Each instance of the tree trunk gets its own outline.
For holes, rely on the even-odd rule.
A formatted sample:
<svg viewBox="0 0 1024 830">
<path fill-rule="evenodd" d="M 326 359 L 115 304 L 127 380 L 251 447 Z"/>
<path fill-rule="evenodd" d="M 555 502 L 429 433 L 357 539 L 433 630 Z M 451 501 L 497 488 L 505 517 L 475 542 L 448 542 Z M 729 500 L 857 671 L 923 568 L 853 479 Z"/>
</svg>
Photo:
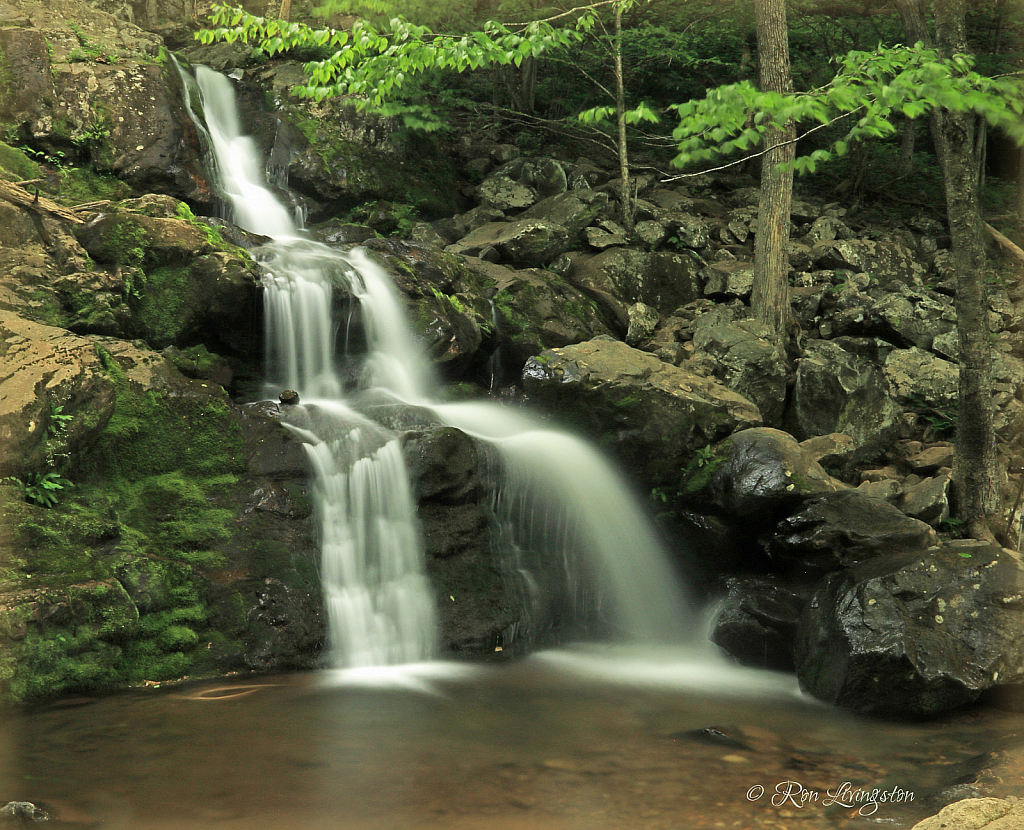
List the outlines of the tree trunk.
<svg viewBox="0 0 1024 830">
<path fill-rule="evenodd" d="M 621 45 L 622 41 L 622 7 L 616 4 L 615 13 L 614 64 L 617 123 L 618 132 L 617 147 L 620 167 L 621 187 L 621 216 L 623 225 L 628 232 L 632 233 L 634 226 L 634 216 L 632 186 L 630 171 L 625 115 L 625 95 Z"/>
<path fill-rule="evenodd" d="M 903 122 L 898 169 L 901 176 L 909 175 L 913 171 L 915 146 L 916 142 L 916 126 L 913 120 L 908 118 L 904 118 Z"/>
<path fill-rule="evenodd" d="M 780 169 L 780 165 L 788 165 L 795 157 L 795 125 L 790 124 L 782 129 L 767 129 L 763 137 L 766 150 L 762 160 L 758 221 L 755 248 L 752 307 L 756 317 L 770 327 L 777 345 L 781 347 L 785 341 L 790 318 L 787 244 L 789 233 L 793 173 L 791 168 Z M 785 0 L 755 0 L 755 9 L 761 89 L 788 94 L 793 91 L 789 51 Z"/>
<path fill-rule="evenodd" d="M 292 0 L 281 0 L 279 15 L 279 19 L 287 21 L 289 20 Z"/>
<path fill-rule="evenodd" d="M 956 517 L 965 521 L 974 536 L 992 537 L 987 520 L 1000 506 L 998 457 L 993 422 L 991 370 L 992 354 L 989 329 L 984 234 L 978 189 L 979 175 L 976 148 L 976 119 L 972 113 L 943 112 L 939 143 L 957 288 L 956 300 L 960 353 L 958 422 L 952 482 Z M 945 53 L 965 52 L 967 48 L 965 29 L 965 0 L 935 0 L 937 41 Z"/>
<path fill-rule="evenodd" d="M 896 0 L 896 4 L 908 45 L 912 46 L 919 42 L 930 48 L 933 44 L 927 21 L 925 6 L 925 0 Z M 935 108 L 929 118 L 929 129 L 932 137 L 938 163 L 941 169 L 943 162 L 943 155 L 939 148 L 941 137 L 943 112 Z"/>
</svg>

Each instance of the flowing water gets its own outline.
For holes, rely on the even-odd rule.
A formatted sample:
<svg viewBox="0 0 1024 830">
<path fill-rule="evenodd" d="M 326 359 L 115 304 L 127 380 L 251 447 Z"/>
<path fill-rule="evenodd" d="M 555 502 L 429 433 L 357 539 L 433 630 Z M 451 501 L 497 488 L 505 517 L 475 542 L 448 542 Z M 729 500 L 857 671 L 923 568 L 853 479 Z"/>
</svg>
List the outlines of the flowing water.
<svg viewBox="0 0 1024 830">
<path fill-rule="evenodd" d="M 687 632 L 686 601 L 654 533 L 633 495 L 597 452 L 576 437 L 541 428 L 538 423 L 493 404 L 441 405 L 431 398 L 435 385 L 432 370 L 410 335 L 401 303 L 386 274 L 361 250 L 343 252 L 306 239 L 263 180 L 255 143 L 241 131 L 230 80 L 201 66 L 196 74 L 221 183 L 235 223 L 276 240 L 258 253 L 268 275 L 265 280 L 269 389 L 297 389 L 304 403 L 298 416 L 288 407 L 287 421 L 300 429 L 317 475 L 317 506 L 322 532 L 323 573 L 335 665 L 352 667 L 407 662 L 431 657 L 435 641 L 431 591 L 423 572 L 422 544 L 417 537 L 415 512 L 402 466 L 399 438 L 355 411 L 365 393 L 431 409 L 448 423 L 493 444 L 502 457 L 503 478 L 496 507 L 497 540 L 504 538 L 508 563 L 530 585 L 524 550 L 562 558 L 570 603 L 578 615 L 607 613 L 624 636 L 644 642 L 680 640 Z M 347 336 L 351 320 L 334 314 L 334 295 L 341 290 L 356 298 L 367 352 L 355 394 L 344 395 L 334 358 L 339 337 Z"/>
<path fill-rule="evenodd" d="M 34 802 L 55 814 L 51 827 L 152 830 L 664 830 L 906 827 L 950 798 L 980 791 L 1002 797 L 1023 795 L 1020 716 L 981 708 L 929 723 L 899 724 L 857 718 L 802 699 L 792 677 L 726 666 L 699 648 L 590 647 L 547 652 L 503 665 L 458 666 L 431 660 L 436 638 L 414 512 L 396 435 L 358 412 L 359 393 L 343 400 L 332 344 L 347 335 L 349 319 L 331 314 L 331 294 L 341 285 L 371 311 L 364 322 L 371 351 L 362 384 L 390 397 L 431 406 L 445 421 L 493 443 L 504 459 L 505 480 L 494 514 L 513 569 L 536 547 L 552 545 L 563 558 L 569 591 L 584 613 L 608 596 L 622 629 L 640 641 L 666 641 L 687 624 L 676 611 L 685 603 L 631 494 L 588 447 L 493 405 L 433 405 L 429 369 L 410 343 L 394 293 L 383 274 L 359 251 L 343 254 L 309 241 L 263 185 L 254 151 L 238 128 L 227 80 L 199 70 L 212 142 L 228 148 L 225 185 L 235 220 L 276 238 L 265 250 L 271 382 L 303 394 L 291 427 L 305 440 L 317 481 L 325 586 L 337 670 L 251 680 L 242 678 L 62 701 L 7 713 L 0 723 L 0 797 Z M 596 594 L 574 585 L 583 556 L 606 588 Z"/>
</svg>

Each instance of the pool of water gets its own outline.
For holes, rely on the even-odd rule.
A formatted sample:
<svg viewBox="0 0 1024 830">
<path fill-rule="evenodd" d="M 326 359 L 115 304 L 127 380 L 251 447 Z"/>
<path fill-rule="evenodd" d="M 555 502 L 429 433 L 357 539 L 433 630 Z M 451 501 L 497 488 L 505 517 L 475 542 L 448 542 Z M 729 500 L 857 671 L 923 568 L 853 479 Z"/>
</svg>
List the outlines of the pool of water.
<svg viewBox="0 0 1024 830">
<path fill-rule="evenodd" d="M 790 677 L 724 667 L 689 655 L 580 649 L 550 652 L 507 665 L 474 667 L 437 663 L 388 670 L 327 672 L 190 684 L 90 699 L 78 698 L 7 714 L 0 737 L 2 800 L 29 800 L 48 808 L 58 820 L 49 826 L 153 829 L 341 830 L 370 828 L 479 830 L 640 828 L 645 829 L 904 827 L 937 808 L 932 794 L 980 774 L 992 796 L 1018 795 L 1019 779 L 1013 772 L 1021 716 L 980 707 L 939 721 L 906 724 L 853 717 L 802 698 Z M 865 798 L 875 788 L 890 800 Z"/>
</svg>

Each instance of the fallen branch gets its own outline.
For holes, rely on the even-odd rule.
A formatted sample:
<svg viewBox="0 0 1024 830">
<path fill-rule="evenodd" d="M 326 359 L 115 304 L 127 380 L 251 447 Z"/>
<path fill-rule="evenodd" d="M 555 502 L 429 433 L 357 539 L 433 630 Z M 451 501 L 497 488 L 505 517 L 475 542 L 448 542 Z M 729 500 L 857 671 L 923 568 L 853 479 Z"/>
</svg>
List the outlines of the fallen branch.
<svg viewBox="0 0 1024 830">
<path fill-rule="evenodd" d="M 97 200 L 99 201 L 88 202 L 73 206 L 69 209 L 73 211 L 91 211 L 101 207 L 107 206 L 111 204 L 111 200 Z"/>
<path fill-rule="evenodd" d="M 986 222 L 984 227 L 1003 251 L 1013 258 L 1020 264 L 1024 265 L 1024 251 L 1013 242 Z"/>
<path fill-rule="evenodd" d="M 0 178 L 0 198 L 24 208 L 53 215 L 76 224 L 84 224 L 84 220 L 69 210 L 45 197 L 39 196 L 38 191 L 34 196 L 25 189 Z"/>
</svg>

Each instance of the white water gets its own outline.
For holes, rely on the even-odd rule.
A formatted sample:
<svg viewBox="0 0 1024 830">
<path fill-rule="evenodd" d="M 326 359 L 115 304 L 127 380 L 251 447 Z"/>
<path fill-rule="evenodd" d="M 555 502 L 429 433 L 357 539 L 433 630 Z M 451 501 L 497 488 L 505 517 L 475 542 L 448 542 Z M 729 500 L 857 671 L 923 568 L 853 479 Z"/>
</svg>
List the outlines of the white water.
<svg viewBox="0 0 1024 830">
<path fill-rule="evenodd" d="M 276 240 L 264 249 L 269 366 L 276 389 L 294 388 L 305 402 L 295 419 L 317 473 L 317 508 L 321 523 L 323 571 L 334 663 L 340 668 L 415 662 L 431 657 L 435 646 L 434 598 L 424 573 L 423 552 L 398 437 L 356 413 L 341 401 L 343 386 L 334 363 L 335 344 L 346 321 L 333 319 L 332 298 L 336 288 L 344 288 L 358 299 L 369 352 L 359 383 L 400 401 L 430 407 L 446 422 L 495 445 L 503 456 L 504 476 L 495 511 L 513 568 L 521 567 L 520 554 L 560 558 L 575 611 L 613 614 L 615 626 L 635 640 L 663 642 L 682 639 L 688 628 L 684 598 L 654 533 L 632 494 L 600 454 L 583 442 L 492 404 L 440 405 L 430 398 L 435 385 L 429 364 L 412 341 L 398 297 L 386 274 L 361 249 L 344 253 L 303 238 L 288 213 L 263 182 L 256 145 L 240 131 L 232 85 L 226 77 L 199 66 L 197 76 L 224 189 L 236 224 Z"/>
</svg>

